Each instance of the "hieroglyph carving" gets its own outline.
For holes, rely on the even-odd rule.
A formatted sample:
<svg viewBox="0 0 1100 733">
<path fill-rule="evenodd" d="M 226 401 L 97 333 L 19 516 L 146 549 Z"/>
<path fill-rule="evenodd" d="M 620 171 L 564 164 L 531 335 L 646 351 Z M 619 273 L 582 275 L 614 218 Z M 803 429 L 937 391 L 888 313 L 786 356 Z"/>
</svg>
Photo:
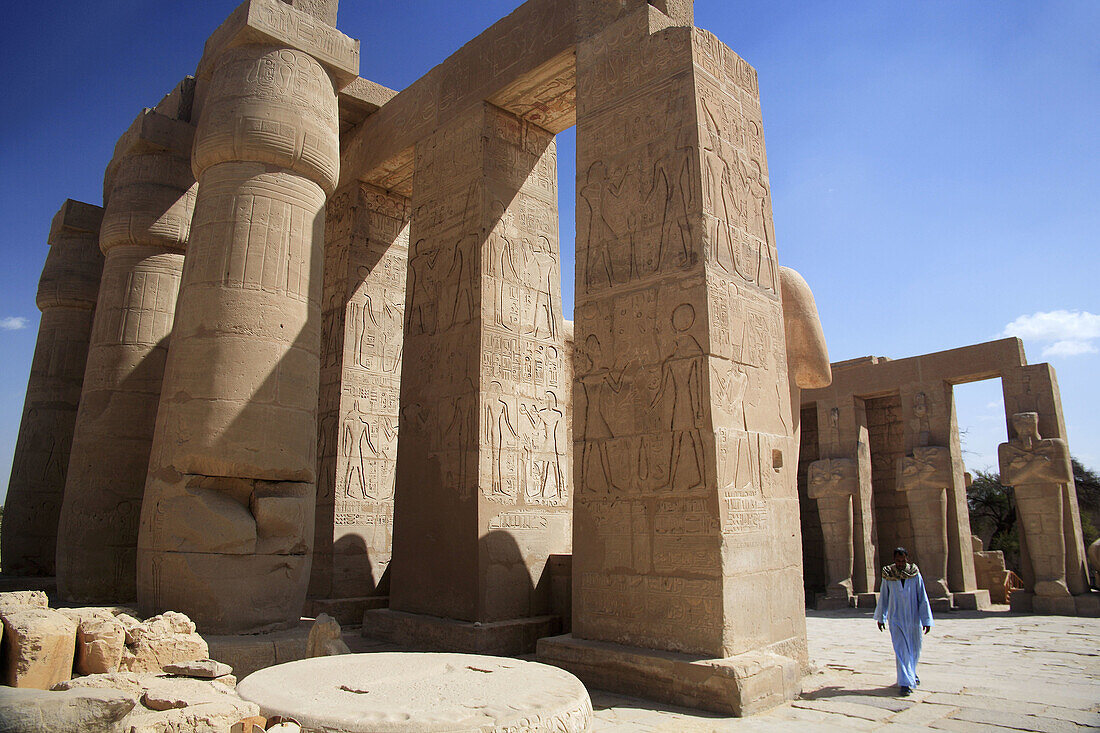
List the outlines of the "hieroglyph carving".
<svg viewBox="0 0 1100 733">
<path fill-rule="evenodd" d="M 765 595 L 795 615 L 803 602 L 799 559 L 785 556 L 779 528 L 798 524 L 794 450 L 783 324 L 755 72 L 711 35 L 696 29 L 651 27 L 663 15 L 644 8 L 578 46 L 578 234 L 575 380 L 577 505 L 574 556 L 574 634 L 585 638 L 722 656 L 766 642 L 797 650 L 805 643 L 799 622 L 762 631 L 744 623 Z M 732 578 L 750 570 L 760 582 Z M 737 615 L 723 611 L 735 603 Z"/>
</svg>

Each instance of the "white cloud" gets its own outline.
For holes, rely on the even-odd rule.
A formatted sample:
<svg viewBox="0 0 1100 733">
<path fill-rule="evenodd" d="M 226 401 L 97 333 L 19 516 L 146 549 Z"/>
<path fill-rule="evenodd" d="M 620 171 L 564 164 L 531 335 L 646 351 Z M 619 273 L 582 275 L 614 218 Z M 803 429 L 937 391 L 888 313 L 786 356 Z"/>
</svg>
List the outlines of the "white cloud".
<svg viewBox="0 0 1100 733">
<path fill-rule="evenodd" d="M 1100 339 L 1100 315 L 1085 311 L 1056 310 L 1020 316 L 1006 326 L 1001 336 L 1016 336 L 1030 341 L 1047 342 L 1042 351 L 1043 357 L 1058 356 L 1071 356 L 1098 352 L 1096 340 Z"/>
<path fill-rule="evenodd" d="M 28 323 L 27 319 L 23 317 L 12 317 L 8 317 L 0 318 L 0 329 L 5 330 L 19 330 L 27 327 Z"/>
</svg>

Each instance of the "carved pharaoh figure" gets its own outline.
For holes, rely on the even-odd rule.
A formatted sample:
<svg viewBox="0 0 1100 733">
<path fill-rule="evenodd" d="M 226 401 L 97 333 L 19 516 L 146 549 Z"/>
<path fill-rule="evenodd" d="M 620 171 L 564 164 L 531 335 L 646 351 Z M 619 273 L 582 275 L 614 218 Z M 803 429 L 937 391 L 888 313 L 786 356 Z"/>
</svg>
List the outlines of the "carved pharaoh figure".
<svg viewBox="0 0 1100 733">
<path fill-rule="evenodd" d="M 1009 442 L 1001 444 L 998 449 L 1002 481 L 1013 487 L 1020 518 L 1023 525 L 1035 581 L 1034 593 L 1038 596 L 1066 597 L 1070 595 L 1066 577 L 1066 550 L 1063 529 L 1063 507 L 1062 486 L 1074 482 L 1068 445 L 1061 439 L 1041 438 L 1038 427 L 1039 415 L 1034 412 L 1021 412 L 1011 416 L 1016 435 Z"/>
</svg>

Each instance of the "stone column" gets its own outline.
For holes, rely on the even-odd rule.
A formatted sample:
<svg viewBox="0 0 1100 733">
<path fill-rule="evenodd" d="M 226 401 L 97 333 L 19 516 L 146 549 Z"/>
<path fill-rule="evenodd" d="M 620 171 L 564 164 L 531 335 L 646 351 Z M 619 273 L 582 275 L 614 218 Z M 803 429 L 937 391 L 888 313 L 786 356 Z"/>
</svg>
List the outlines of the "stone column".
<svg viewBox="0 0 1100 733">
<path fill-rule="evenodd" d="M 870 442 L 864 401 L 848 393 L 818 402 L 818 430 L 822 457 L 852 461 L 852 465 L 843 469 L 841 474 L 850 476 L 856 482 L 852 486 L 852 566 L 851 589 L 858 605 L 873 605 L 877 574 L 876 543 L 873 515 Z M 837 545 L 836 550 L 843 556 L 845 546 Z"/>
<path fill-rule="evenodd" d="M 405 285 L 408 254 L 408 199 L 357 181 L 338 191 L 327 206 L 320 379 L 317 514 L 310 597 L 316 599 L 310 607 L 360 624 L 365 604 L 385 607 L 390 559 L 397 447 Z"/>
<path fill-rule="evenodd" d="M 854 538 L 853 529 L 853 496 L 857 495 L 859 487 L 859 464 L 854 458 L 826 458 L 811 463 L 807 470 L 807 494 L 810 499 L 816 500 L 821 523 L 828 576 L 828 586 L 824 597 L 817 598 L 816 605 L 817 609 L 849 607 L 853 599 Z"/>
<path fill-rule="evenodd" d="M 189 161 L 194 129 L 189 123 L 146 109 L 119 140 L 104 179 L 105 205 L 99 245 L 106 256 L 58 531 L 57 578 L 59 595 L 68 602 L 117 603 L 135 599 L 135 559 L 139 518 L 162 379 L 196 193 Z"/>
<path fill-rule="evenodd" d="M 369 611 L 364 619 L 364 634 L 454 650 L 509 654 L 533 650 L 535 639 L 555 631 L 547 583 L 542 583 L 549 555 L 569 552 L 571 507 L 569 377 L 561 308 L 555 144 L 551 133 L 487 103 L 462 113 L 416 146 L 401 405 L 390 610 Z"/>
<path fill-rule="evenodd" d="M 336 83 L 349 83 L 358 67 L 358 44 L 330 27 L 278 0 L 250 0 L 239 7 L 207 44 L 198 74 L 202 103 L 192 162 L 200 184 L 192 236 L 182 282 L 146 488 L 139 545 L 138 602 L 144 614 L 171 609 L 186 612 L 204 632 L 216 634 L 254 632 L 298 623 L 309 576 L 314 520 L 324 207 L 337 182 L 339 161 Z"/>
<path fill-rule="evenodd" d="M 539 659 L 566 667 L 597 687 L 737 714 L 748 714 L 796 695 L 806 654 L 795 444 L 790 404 L 782 306 L 756 72 L 710 33 L 681 25 L 653 5 L 643 4 L 577 45 L 578 204 L 575 410 L 577 495 L 573 552 L 573 635 L 539 641 Z"/>
<path fill-rule="evenodd" d="M 1017 367 L 1001 375 L 1010 441 L 1000 447 L 1002 479 L 1007 485 L 1014 485 L 1020 518 L 1022 575 L 1028 591 L 1034 593 L 1034 611 L 1046 613 L 1075 613 L 1086 615 L 1100 613 L 1098 595 L 1089 591 L 1086 557 L 1075 488 L 1069 463 L 1069 449 L 1056 376 L 1052 366 L 1044 364 Z M 1029 593 L 1013 593 L 1013 606 L 1024 610 L 1031 599 Z M 1063 577 L 1066 590 L 1073 596 L 1072 605 L 1061 590 Z M 1030 412 L 1036 417 L 1016 418 Z M 1064 571 L 1058 568 L 1059 561 L 1064 563 Z M 1061 521 L 1055 521 L 1060 511 Z"/>
<path fill-rule="evenodd" d="M 49 249 L 39 283 L 36 304 L 42 312 L 6 499 L 0 553 L 5 574 L 19 576 L 54 576 L 57 530 L 74 428 L 84 374 L 103 259 L 98 242 L 103 211 L 100 207 L 68 199 L 53 219 L 48 239 Z"/>
<path fill-rule="evenodd" d="M 951 384 L 941 381 L 905 384 L 900 393 L 907 454 L 898 461 L 897 488 L 906 494 L 914 538 L 913 552 L 924 577 L 929 597 L 964 608 L 981 608 L 988 605 L 987 592 L 977 590 L 970 537 L 969 516 L 966 504 L 964 470 Z"/>
</svg>

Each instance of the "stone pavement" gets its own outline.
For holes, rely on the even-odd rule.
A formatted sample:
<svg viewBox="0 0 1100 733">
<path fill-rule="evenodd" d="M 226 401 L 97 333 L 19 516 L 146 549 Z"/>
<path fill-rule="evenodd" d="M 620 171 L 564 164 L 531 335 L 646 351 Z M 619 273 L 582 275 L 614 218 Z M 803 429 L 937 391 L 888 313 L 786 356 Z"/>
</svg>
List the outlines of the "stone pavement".
<svg viewBox="0 0 1100 733">
<path fill-rule="evenodd" d="M 710 732 L 726 731 L 885 730 L 900 732 L 933 729 L 949 731 L 1039 731 L 1055 733 L 1100 729 L 1100 619 L 1010 614 L 1006 611 L 941 613 L 925 642 L 919 668 L 922 684 L 910 698 L 897 697 L 893 657 L 888 632 L 879 633 L 867 610 L 809 611 L 808 628 L 810 655 L 817 670 L 804 680 L 802 698 L 761 715 L 742 719 L 725 718 L 597 691 L 591 694 L 596 713 L 592 733 L 669 731 Z"/>
</svg>

